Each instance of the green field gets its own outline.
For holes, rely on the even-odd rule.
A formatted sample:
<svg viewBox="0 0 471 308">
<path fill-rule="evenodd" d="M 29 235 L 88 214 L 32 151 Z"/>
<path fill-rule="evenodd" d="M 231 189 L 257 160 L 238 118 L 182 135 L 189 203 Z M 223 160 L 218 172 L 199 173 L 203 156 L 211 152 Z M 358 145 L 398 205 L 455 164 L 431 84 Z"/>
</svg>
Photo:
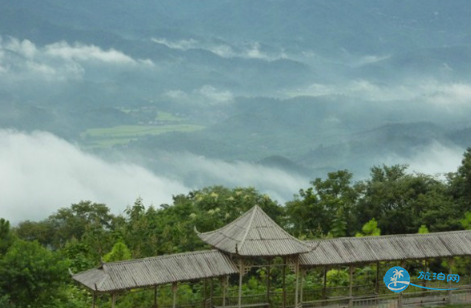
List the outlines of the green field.
<svg viewBox="0 0 471 308">
<path fill-rule="evenodd" d="M 205 127 L 200 125 L 182 124 L 173 124 L 169 125 L 159 125 L 155 126 L 147 125 L 127 125 L 104 128 L 96 128 L 88 129 L 80 134 L 80 136 L 85 145 L 92 147 L 111 147 L 115 145 L 121 145 L 129 143 L 131 141 L 140 139 L 147 136 L 158 135 L 173 132 L 191 132 L 204 129 Z"/>
<path fill-rule="evenodd" d="M 183 120 L 181 118 L 174 115 L 170 113 L 166 112 L 159 111 L 157 116 L 156 119 L 156 120 L 170 122 L 179 122 Z"/>
</svg>

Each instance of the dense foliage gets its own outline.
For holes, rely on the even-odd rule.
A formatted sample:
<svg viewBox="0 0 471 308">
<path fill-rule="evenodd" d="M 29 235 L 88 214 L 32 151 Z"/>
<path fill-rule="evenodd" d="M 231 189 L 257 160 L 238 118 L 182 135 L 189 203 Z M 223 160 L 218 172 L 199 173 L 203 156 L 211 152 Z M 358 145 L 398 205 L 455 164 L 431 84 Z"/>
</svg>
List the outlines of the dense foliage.
<svg viewBox="0 0 471 308">
<path fill-rule="evenodd" d="M 318 178 L 311 182 L 311 187 L 301 189 L 297 195 L 283 206 L 252 188 L 228 188 L 219 186 L 209 187 L 173 197 L 173 203 L 146 207 L 143 200 L 138 199 L 120 215 L 114 215 L 106 205 L 85 201 L 60 209 L 42 221 L 25 221 L 13 228 L 4 218 L 0 220 L 0 306 L 6 307 L 87 307 L 90 303 L 90 295 L 72 283 L 68 275 L 68 269 L 77 272 L 91 268 L 103 261 L 107 262 L 204 249 L 208 247 L 195 236 L 194 228 L 204 232 L 222 227 L 236 218 L 257 203 L 270 217 L 296 237 L 303 239 L 348 236 L 375 236 L 380 234 L 421 233 L 471 228 L 471 148 L 464 153 L 462 164 L 457 171 L 438 177 L 422 174 L 409 173 L 406 166 L 401 165 L 372 167 L 369 179 L 353 182 L 353 176 L 347 169 L 329 173 L 324 179 Z M 179 291 L 179 297 L 189 300 L 201 297 L 202 283 L 184 284 Z M 264 269 L 259 269 L 245 283 L 246 292 L 263 290 Z M 121 305 L 152 301 L 145 293 L 131 292 L 121 301 Z M 330 285 L 344 285 L 346 273 L 340 269 L 333 269 L 327 273 Z M 374 275 L 372 267 L 366 267 L 358 270 L 358 277 L 367 280 Z M 281 282 L 279 273 L 276 269 L 272 272 L 273 288 L 279 288 Z M 457 271 L 470 269 L 466 260 L 458 260 L 456 265 Z M 158 298 L 163 301 L 170 297 L 170 289 L 163 287 Z M 306 285 L 321 284 L 321 276 L 308 278 Z"/>
</svg>

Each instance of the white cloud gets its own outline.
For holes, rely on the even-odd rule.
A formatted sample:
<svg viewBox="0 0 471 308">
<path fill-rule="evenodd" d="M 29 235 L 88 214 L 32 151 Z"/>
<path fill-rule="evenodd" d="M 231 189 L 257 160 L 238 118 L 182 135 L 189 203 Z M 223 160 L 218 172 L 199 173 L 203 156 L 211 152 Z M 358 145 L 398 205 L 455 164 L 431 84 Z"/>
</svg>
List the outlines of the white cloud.
<svg viewBox="0 0 471 308">
<path fill-rule="evenodd" d="M 214 102 L 220 103 L 229 102 L 233 100 L 233 96 L 231 92 L 227 90 L 219 90 L 214 87 L 209 85 L 205 85 L 200 89 L 198 91 L 199 93 L 210 100 Z"/>
<path fill-rule="evenodd" d="M 133 64 L 137 62 L 130 57 L 120 52 L 113 49 L 107 50 L 106 51 L 96 46 L 92 45 L 88 45 L 76 44 L 72 46 L 65 42 L 60 42 L 45 46 L 44 51 L 46 55 L 54 57 L 58 57 L 67 60 L 85 61 L 96 60 L 110 63 Z"/>
<path fill-rule="evenodd" d="M 469 106 L 471 103 L 471 84 L 456 83 L 451 84 L 436 86 L 435 90 L 436 92 L 431 95 L 427 98 L 427 101 L 433 104 L 440 106 L 448 106 L 452 107 L 463 106 Z"/>
<path fill-rule="evenodd" d="M 219 56 L 225 58 L 231 58 L 238 57 L 237 53 L 233 50 L 233 48 L 227 45 L 214 45 L 216 46 L 211 46 L 209 49 L 210 51 Z"/>
<path fill-rule="evenodd" d="M 259 59 L 269 61 L 288 58 L 287 56 L 283 51 L 270 54 L 261 50 L 260 43 L 256 42 L 244 43 L 236 47 L 232 47 L 226 44 L 217 44 L 205 42 L 200 42 L 194 39 L 171 41 L 164 38 L 152 38 L 151 41 L 167 46 L 168 48 L 180 50 L 203 49 L 211 52 L 223 58 L 236 58 Z"/>
<path fill-rule="evenodd" d="M 185 40 L 173 41 L 173 42 L 168 40 L 164 38 L 152 38 L 151 40 L 156 43 L 159 44 L 167 46 L 168 48 L 181 50 L 185 50 L 198 48 L 199 42 L 193 39 Z"/>
<path fill-rule="evenodd" d="M 230 187 L 246 187 L 251 186 L 281 202 L 287 201 L 303 187 L 309 185 L 309 179 L 278 169 L 241 161 L 231 162 L 185 154 L 171 153 L 171 159 L 162 159 L 163 164 L 174 164 L 173 168 L 163 168 L 158 175 L 135 164 L 127 163 L 111 163 L 95 156 L 84 152 L 75 146 L 49 133 L 37 132 L 28 134 L 14 131 L 0 130 L 0 201 L 1 207 L 0 216 L 15 223 L 25 220 L 35 220 L 42 219 L 53 213 L 58 209 L 83 200 L 106 203 L 115 214 L 120 213 L 138 197 L 142 197 L 146 204 L 158 205 L 172 202 L 172 195 L 185 194 L 191 190 L 213 185 L 224 185 Z M 183 181 L 191 183 L 186 185 L 182 184 Z"/>
<path fill-rule="evenodd" d="M 417 152 L 410 157 L 404 157 L 397 155 L 387 157 L 384 161 L 385 165 L 401 164 L 405 164 L 409 165 L 408 171 L 434 175 L 438 175 L 456 171 L 461 164 L 462 157 L 465 150 L 458 147 L 446 146 L 436 141 L 426 147 L 416 151 Z"/>
<path fill-rule="evenodd" d="M 200 174 L 198 186 L 221 185 L 232 187 L 254 187 L 262 193 L 266 193 L 273 199 L 283 203 L 291 199 L 300 189 L 309 185 L 309 179 L 297 174 L 292 174 L 280 169 L 265 166 L 242 161 L 228 162 L 221 160 L 207 158 L 190 154 L 174 155 L 173 159 L 178 162 L 178 173 L 183 175 L 194 177 L 195 174 Z"/>
<path fill-rule="evenodd" d="M 367 80 L 361 79 L 348 82 L 344 84 L 327 84 L 315 83 L 305 88 L 298 89 L 290 95 L 308 95 L 312 96 L 333 95 L 345 95 L 362 99 L 381 102 L 405 100 L 407 101 L 414 100 L 419 103 L 423 103 L 440 107 L 461 107 L 471 105 L 471 84 L 461 83 L 442 83 L 432 79 L 425 79 L 417 81 L 406 80 L 401 84 L 381 84 L 373 83 Z"/>
<path fill-rule="evenodd" d="M 172 99 L 181 100 L 185 100 L 189 97 L 188 96 L 184 91 L 178 90 L 169 90 L 164 93 L 164 96 L 168 97 Z"/>
<path fill-rule="evenodd" d="M 31 42 L 29 40 L 25 40 L 21 41 L 17 39 L 13 38 L 6 42 L 5 43 L 4 48 L 18 53 L 27 58 L 30 59 L 34 58 L 34 57 L 37 53 L 37 49 L 35 45 Z M 1 39 L 0 41 L 0 45 L 2 43 Z"/>
<path fill-rule="evenodd" d="M 43 47 L 39 47 L 29 40 L 19 40 L 15 38 L 4 40 L 0 38 L 0 73 L 8 77 L 0 81 L 0 85 L 3 83 L 11 85 L 13 87 L 18 86 L 18 83 L 24 81 L 53 82 L 69 80 L 79 80 L 83 78 L 84 74 L 94 71 L 98 74 L 106 70 L 124 67 L 127 69 L 131 66 L 133 68 L 143 67 L 148 68 L 154 66 L 153 61 L 146 59 L 135 59 L 119 51 L 113 49 L 105 50 L 93 45 L 86 45 L 77 43 L 73 45 L 63 42 L 54 43 Z"/>
<path fill-rule="evenodd" d="M 163 96 L 170 99 L 191 104 L 211 105 L 215 105 L 225 103 L 229 103 L 233 101 L 234 97 L 231 91 L 223 89 L 219 89 L 211 85 L 205 85 L 200 88 L 195 89 L 187 93 L 181 90 L 170 90 L 163 93 Z"/>
<path fill-rule="evenodd" d="M 358 59 L 352 61 L 353 63 L 349 65 L 356 66 L 360 66 L 368 64 L 370 64 L 382 61 L 387 59 L 390 58 L 390 55 L 385 55 L 381 56 L 377 55 L 368 55 L 361 57 Z"/>
<path fill-rule="evenodd" d="M 39 132 L 28 134 L 10 131 L 0 130 L 0 197 L 1 211 L 0 215 L 14 222 L 30 219 L 41 219 L 51 214 L 60 207 L 66 207 L 81 200 L 88 200 L 105 203 L 116 213 L 121 212 L 139 196 L 147 203 L 159 204 L 172 202 L 172 195 L 188 192 L 190 189 L 180 183 L 165 177 L 158 176 L 134 164 L 120 163 L 110 163 L 82 151 L 67 142 L 48 133 Z"/>
</svg>

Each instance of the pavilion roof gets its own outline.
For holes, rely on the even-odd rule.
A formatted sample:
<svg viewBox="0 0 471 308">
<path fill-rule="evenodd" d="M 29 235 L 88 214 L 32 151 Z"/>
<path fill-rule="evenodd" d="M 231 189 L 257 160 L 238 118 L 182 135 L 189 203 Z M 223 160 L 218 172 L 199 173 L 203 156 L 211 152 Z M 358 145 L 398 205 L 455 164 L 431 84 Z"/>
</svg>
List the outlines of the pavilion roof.
<svg viewBox="0 0 471 308">
<path fill-rule="evenodd" d="M 220 250 L 231 254 L 235 254 L 241 256 L 280 256 L 295 255 L 308 252 L 313 248 L 292 236 L 278 225 L 256 204 L 253 208 L 232 222 L 221 228 L 210 232 L 202 233 L 197 232 L 197 234 L 203 241 Z"/>
<path fill-rule="evenodd" d="M 456 231 L 421 234 L 412 234 L 380 236 L 352 238 L 340 238 L 308 241 L 314 250 L 300 256 L 300 264 L 303 266 L 319 266 L 364 263 L 380 261 L 389 261 L 413 259 L 422 259 L 471 255 L 471 231 L 466 230 L 464 231 Z"/>
<path fill-rule="evenodd" d="M 204 251 L 200 251 L 153 257 L 108 263 L 104 263 L 99 267 L 72 275 L 73 279 L 90 289 L 97 292 L 110 292 L 158 285 L 176 282 L 196 280 L 205 278 L 216 277 L 238 273 L 238 269 L 228 256 L 216 250 L 208 250 Z"/>
</svg>

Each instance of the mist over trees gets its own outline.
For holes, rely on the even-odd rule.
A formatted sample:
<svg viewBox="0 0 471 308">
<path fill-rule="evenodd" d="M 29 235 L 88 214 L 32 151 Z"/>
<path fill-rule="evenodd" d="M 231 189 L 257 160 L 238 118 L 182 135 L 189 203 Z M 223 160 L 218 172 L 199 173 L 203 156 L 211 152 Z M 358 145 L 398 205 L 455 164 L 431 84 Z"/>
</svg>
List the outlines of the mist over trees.
<svg viewBox="0 0 471 308">
<path fill-rule="evenodd" d="M 146 206 L 145 201 L 139 198 L 121 214 L 115 216 L 105 204 L 83 201 L 62 208 L 41 221 L 23 221 L 13 227 L 4 218 L 0 219 L 0 273 L 4 278 L 0 284 L 0 301 L 4 307 L 25 307 L 33 301 L 36 307 L 87 307 L 91 299 L 88 293 L 72 283 L 67 271 L 78 272 L 92 268 L 100 263 L 206 249 L 206 245 L 196 237 L 195 227 L 202 232 L 210 231 L 226 225 L 257 204 L 273 219 L 290 233 L 303 240 L 354 236 L 373 236 L 393 234 L 434 232 L 465 229 L 470 227 L 471 204 L 469 196 L 471 192 L 471 148 L 465 152 L 459 169 L 441 178 L 425 174 L 409 173 L 406 165 L 378 166 L 371 168 L 370 178 L 360 181 L 352 181 L 353 174 L 346 170 L 331 172 L 324 178 L 318 178 L 312 181 L 310 187 L 300 189 L 298 194 L 283 205 L 252 188 L 228 188 L 221 186 L 213 186 L 174 196 L 172 203 Z M 245 287 L 255 293 L 264 280 L 255 275 Z M 329 282 L 330 286 L 345 284 L 338 278 L 347 273 L 336 271 Z M 131 293 L 119 301 L 123 307 L 131 301 L 138 303 L 146 298 L 135 299 Z M 197 283 L 187 290 L 197 296 L 201 294 Z M 460 260 L 456 271 L 467 270 L 466 261 Z"/>
</svg>

